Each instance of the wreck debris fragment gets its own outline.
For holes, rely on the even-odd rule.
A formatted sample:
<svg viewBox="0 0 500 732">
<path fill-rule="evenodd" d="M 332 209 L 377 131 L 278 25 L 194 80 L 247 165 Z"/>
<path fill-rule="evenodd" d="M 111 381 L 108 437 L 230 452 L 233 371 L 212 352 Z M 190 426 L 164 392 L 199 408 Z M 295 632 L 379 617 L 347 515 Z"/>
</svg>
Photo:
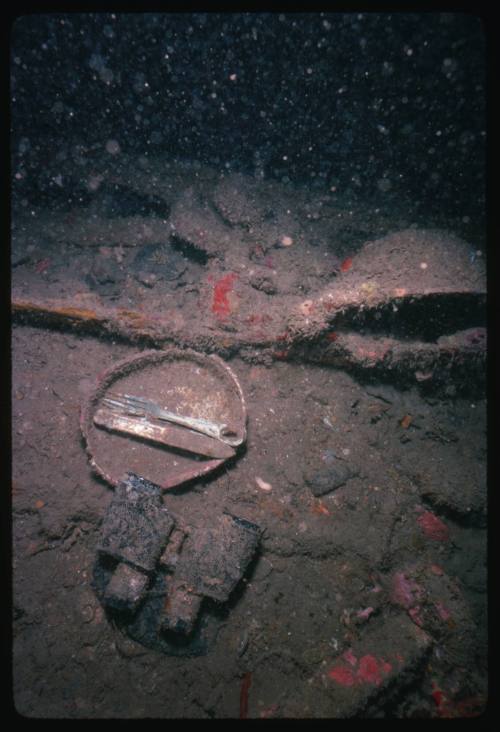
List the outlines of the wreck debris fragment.
<svg viewBox="0 0 500 732">
<path fill-rule="evenodd" d="M 104 308 L 97 302 L 82 308 L 64 301 L 29 301 L 13 296 L 12 312 L 16 320 L 122 337 L 130 341 L 159 346 L 172 342 L 203 351 L 210 350 L 224 354 L 242 351 L 250 346 L 262 348 L 263 354 L 277 359 L 327 364 L 371 378 L 387 377 L 404 385 L 419 385 L 424 390 L 449 384 L 450 380 L 467 385 L 485 381 L 486 345 L 486 288 L 485 263 L 480 256 L 471 261 L 469 243 L 442 231 L 406 229 L 364 244 L 360 250 L 344 261 L 341 276 L 334 277 L 326 288 L 305 300 L 296 298 L 287 300 L 278 281 L 243 274 L 236 261 L 231 263 L 231 270 L 210 275 L 200 325 L 190 331 L 173 316 L 156 315 L 120 308 Z M 283 307 L 277 314 L 244 312 L 251 300 L 244 288 L 261 290 L 274 298 L 283 298 Z M 234 240 L 234 229 L 226 225 L 229 239 Z M 279 346 L 286 332 L 286 349 Z M 262 245 L 252 242 L 250 251 Z M 421 262 L 427 263 L 427 269 L 421 269 Z"/>
<path fill-rule="evenodd" d="M 135 610 L 139 603 L 146 589 L 148 578 L 161 554 L 175 523 L 162 501 L 160 489 L 149 482 L 130 472 L 127 477 L 116 486 L 115 493 L 103 522 L 100 541 L 97 548 L 98 555 L 114 558 L 118 564 L 105 590 L 103 600 L 105 605 L 118 609 Z"/>
<path fill-rule="evenodd" d="M 246 441 L 246 404 L 241 387 L 236 376 L 226 363 L 214 355 L 208 356 L 192 351 L 171 348 L 163 351 L 147 351 L 122 361 L 101 375 L 93 390 L 82 406 L 80 425 L 93 469 L 111 485 L 116 485 L 130 468 L 165 490 L 208 473 L 236 454 L 234 447 Z M 165 420 L 138 420 L 136 414 L 116 413 L 103 408 L 111 394 L 122 391 L 123 379 L 127 385 L 125 390 L 142 394 L 141 401 L 131 400 L 143 410 L 147 406 L 151 416 L 151 404 L 168 404 L 178 420 L 186 423 L 181 415 L 187 415 L 202 424 L 227 426 L 220 440 Z M 154 380 L 154 385 L 144 392 L 144 373 Z"/>
<path fill-rule="evenodd" d="M 107 409 L 99 409 L 95 414 L 93 420 L 96 425 L 115 432 L 147 440 L 157 444 L 173 447 L 192 453 L 220 459 L 226 459 L 234 456 L 235 452 L 233 448 L 223 442 L 189 430 L 181 429 L 173 425 L 153 423 L 149 421 L 141 420 L 125 415 L 118 415 Z"/>
<path fill-rule="evenodd" d="M 162 501 L 160 487 L 130 472 L 117 486 L 103 523 L 94 568 L 94 586 L 101 602 L 130 635 L 146 645 L 166 653 L 180 653 L 179 646 L 188 654 L 202 652 L 206 646 L 200 643 L 201 626 L 196 630 L 203 603 L 206 598 L 218 604 L 226 602 L 245 572 L 259 545 L 262 530 L 256 524 L 226 512 L 210 527 L 189 527 L 182 520 L 171 515 Z"/>
</svg>

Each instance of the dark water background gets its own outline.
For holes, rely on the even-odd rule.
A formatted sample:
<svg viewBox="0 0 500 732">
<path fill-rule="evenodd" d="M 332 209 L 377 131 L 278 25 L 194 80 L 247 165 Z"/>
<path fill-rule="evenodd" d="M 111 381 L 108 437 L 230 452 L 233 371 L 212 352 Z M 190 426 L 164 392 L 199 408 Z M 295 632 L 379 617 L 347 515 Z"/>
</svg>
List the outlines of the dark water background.
<svg viewBox="0 0 500 732">
<path fill-rule="evenodd" d="M 465 223 L 483 218 L 485 189 L 485 33 L 482 18 L 462 13 L 235 13 L 83 14 L 45 14 L 19 17 L 13 24 L 11 42 L 11 110 L 13 173 L 22 172 L 14 181 L 14 193 L 29 194 L 34 171 L 39 176 L 46 148 L 63 144 L 97 145 L 96 154 L 105 154 L 106 146 L 132 154 L 163 155 L 199 161 L 216 167 L 249 171 L 272 178 L 330 188 L 367 199 L 374 194 L 409 199 L 417 211 L 460 214 Z M 47 180 L 45 194 L 55 184 Z M 33 195 L 40 195 L 40 181 Z"/>
</svg>

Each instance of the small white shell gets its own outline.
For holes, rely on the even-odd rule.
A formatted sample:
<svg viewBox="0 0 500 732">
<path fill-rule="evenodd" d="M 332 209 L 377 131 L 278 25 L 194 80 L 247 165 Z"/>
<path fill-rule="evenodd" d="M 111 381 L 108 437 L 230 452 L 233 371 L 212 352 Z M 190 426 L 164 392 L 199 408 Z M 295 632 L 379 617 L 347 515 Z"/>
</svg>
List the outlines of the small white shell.
<svg viewBox="0 0 500 732">
<path fill-rule="evenodd" d="M 255 481 L 260 489 L 264 491 L 268 492 L 272 490 L 272 484 L 268 483 L 261 478 L 259 477 L 255 477 Z"/>
</svg>

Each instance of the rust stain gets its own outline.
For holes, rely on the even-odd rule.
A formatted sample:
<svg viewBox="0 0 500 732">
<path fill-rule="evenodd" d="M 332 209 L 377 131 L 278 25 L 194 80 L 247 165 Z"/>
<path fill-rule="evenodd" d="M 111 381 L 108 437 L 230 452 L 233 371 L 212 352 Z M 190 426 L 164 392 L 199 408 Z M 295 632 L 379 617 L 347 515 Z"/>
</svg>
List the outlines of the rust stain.
<svg viewBox="0 0 500 732">
<path fill-rule="evenodd" d="M 64 306 L 64 307 L 47 304 L 42 305 L 28 301 L 19 301 L 14 300 L 12 303 L 13 312 L 28 313 L 47 317 L 54 316 L 58 316 L 72 319 L 98 321 L 102 319 L 94 310 L 72 307 L 74 306 Z"/>
<path fill-rule="evenodd" d="M 252 681 L 252 676 L 251 672 L 246 672 L 242 680 L 240 692 L 240 719 L 246 719 L 248 715 L 248 696 Z"/>
<path fill-rule="evenodd" d="M 71 307 L 65 308 L 58 308 L 53 311 L 56 314 L 75 319 L 98 321 L 102 319 L 99 316 L 95 311 L 91 310 L 77 308 Z"/>
<path fill-rule="evenodd" d="M 320 499 L 318 499 L 313 502 L 312 510 L 313 512 L 314 513 L 318 515 L 323 515 L 328 516 L 332 514 L 329 510 Z"/>
<path fill-rule="evenodd" d="M 124 309 L 119 309 L 117 312 L 118 316 L 133 322 L 144 324 L 147 323 L 147 319 L 143 313 L 141 313 Z"/>
</svg>

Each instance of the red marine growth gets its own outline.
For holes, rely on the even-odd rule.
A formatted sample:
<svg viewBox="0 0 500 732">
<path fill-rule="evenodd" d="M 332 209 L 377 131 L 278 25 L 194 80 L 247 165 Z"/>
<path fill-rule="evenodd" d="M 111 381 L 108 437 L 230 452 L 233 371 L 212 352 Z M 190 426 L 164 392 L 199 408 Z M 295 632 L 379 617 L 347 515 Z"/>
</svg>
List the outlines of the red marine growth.
<svg viewBox="0 0 500 732">
<path fill-rule="evenodd" d="M 447 541 L 449 538 L 449 532 L 448 528 L 439 518 L 429 511 L 424 511 L 417 519 L 418 524 L 424 533 L 430 538 L 437 541 Z"/>
<path fill-rule="evenodd" d="M 231 310 L 230 303 L 228 299 L 228 295 L 232 290 L 234 281 L 237 279 L 237 275 L 233 273 L 229 273 L 217 281 L 214 287 L 212 307 L 212 311 L 219 317 L 223 318 L 229 315 Z"/>
<path fill-rule="evenodd" d="M 352 258 L 350 257 L 346 257 L 348 258 L 344 259 L 340 266 L 340 271 L 343 273 L 347 272 L 352 266 L 353 262 Z"/>
<path fill-rule="evenodd" d="M 329 670 L 329 677 L 342 686 L 351 686 L 363 684 L 371 684 L 376 686 L 380 686 L 385 676 L 389 674 L 392 669 L 391 664 L 384 660 L 371 655 L 365 655 L 359 659 L 349 650 L 343 654 L 343 659 L 350 665 L 339 664 Z"/>
</svg>

